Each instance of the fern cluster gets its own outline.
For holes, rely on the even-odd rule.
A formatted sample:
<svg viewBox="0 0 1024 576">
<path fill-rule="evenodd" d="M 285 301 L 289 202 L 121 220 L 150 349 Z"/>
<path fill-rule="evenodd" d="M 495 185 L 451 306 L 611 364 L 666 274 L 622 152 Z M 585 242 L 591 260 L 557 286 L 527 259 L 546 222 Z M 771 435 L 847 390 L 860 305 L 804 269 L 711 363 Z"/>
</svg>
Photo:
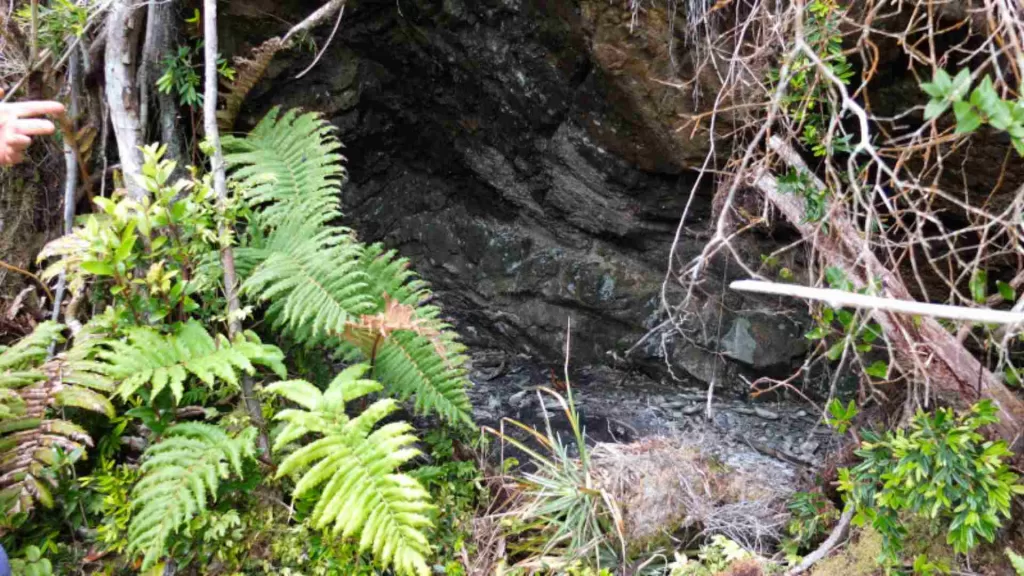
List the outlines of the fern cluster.
<svg viewBox="0 0 1024 576">
<path fill-rule="evenodd" d="M 333 531 L 347 537 L 360 534 L 359 550 L 371 550 L 384 567 L 394 564 L 399 573 L 425 575 L 431 573 L 425 561 L 431 547 L 422 530 L 432 523 L 426 514 L 432 509 L 428 494 L 415 479 L 397 470 L 420 453 L 411 446 L 417 440 L 410 432 L 411 426 L 404 422 L 392 422 L 376 428 L 380 421 L 396 410 L 396 401 L 390 398 L 377 400 L 352 419 L 345 413 L 346 404 L 383 389 L 379 383 L 361 378 L 369 368 L 365 365 L 355 365 L 340 373 L 323 393 L 309 382 L 298 380 L 279 382 L 268 386 L 267 391 L 290 400 L 303 408 L 282 410 L 275 418 L 287 423 L 275 441 L 274 450 L 279 451 L 307 435 L 318 435 L 317 439 L 291 452 L 280 465 L 278 477 L 301 473 L 295 488 L 295 498 L 312 492 L 319 495 L 310 521 L 318 528 L 333 526 Z"/>
<path fill-rule="evenodd" d="M 438 414 L 450 423 L 471 423 L 462 347 L 435 307 L 423 304 L 429 295 L 425 283 L 407 268 L 409 263 L 377 245 L 363 245 L 347 229 L 330 224 L 340 215 L 339 196 L 344 170 L 341 165 L 340 144 L 332 133 L 332 127 L 314 114 L 280 113 L 275 109 L 246 138 L 225 138 L 226 160 L 255 215 L 251 223 L 255 240 L 238 254 L 245 270 L 251 270 L 241 289 L 251 298 L 269 302 L 268 315 L 298 342 L 308 345 L 343 339 L 374 367 L 374 374 L 389 392 L 403 399 L 414 398 L 417 412 Z M 384 313 L 390 300 L 415 310 L 417 329 L 371 330 L 362 319 Z"/>
<path fill-rule="evenodd" d="M 49 274 L 66 274 L 78 296 L 87 286 L 110 288 L 110 308 L 80 330 L 68 351 L 47 359 L 51 343 L 61 340 L 62 325 L 47 323 L 11 348 L 0 348 L 0 513 L 28 509 L 35 500 L 52 501 L 44 471 L 55 460 L 53 448 L 82 452 L 93 443 L 85 429 L 65 420 L 47 419 L 49 407 L 77 407 L 115 416 L 109 393 L 128 406 L 142 406 L 134 415 L 146 422 L 140 433 L 148 441 L 129 506 L 125 506 L 123 550 L 142 556 L 145 571 L 176 549 L 180 538 L 195 538 L 189 531 L 225 488 L 225 478 L 242 476 L 243 464 L 257 455 L 257 428 L 228 434 L 227 420 L 168 424 L 183 415 L 178 406 L 193 397 L 209 398 L 204 387 L 233 394 L 258 366 L 276 374 L 282 380 L 265 387 L 268 393 L 299 406 L 283 409 L 274 417 L 283 424 L 271 449 L 282 457 L 277 476 L 295 481 L 294 498 L 315 498 L 309 523 L 358 542 L 360 549 L 397 574 L 427 576 L 433 508 L 428 491 L 402 469 L 419 456 L 409 424 L 389 418 L 405 400 L 417 413 L 435 415 L 453 425 L 471 424 L 463 348 L 430 298 L 426 283 L 409 270 L 408 262 L 378 245 L 363 245 L 350 230 L 334 223 L 341 216 L 339 194 L 345 172 L 332 127 L 313 114 L 271 112 L 246 138 L 225 138 L 226 159 L 245 203 L 231 207 L 232 215 L 203 210 L 208 182 L 197 178 L 171 185 L 174 164 L 162 159 L 162 148 L 146 148 L 145 187 L 158 201 L 98 200 L 104 215 L 90 218 L 68 236 L 51 244 L 43 256 L 56 258 Z M 210 247 L 235 243 L 241 294 L 264 307 L 272 331 L 304 347 L 324 347 L 357 364 L 337 375 L 324 391 L 303 380 L 285 380 L 284 353 L 249 331 L 228 340 L 198 319 L 222 321 L 200 308 L 218 300 L 193 285 L 215 266 Z M 248 218 L 245 236 L 213 235 L 214 228 L 234 229 L 234 210 Z M 254 63 L 254 75 L 276 48 L 272 46 Z M 126 421 L 102 442 L 115 441 L 128 424 Z M 353 401 L 370 404 L 362 412 L 351 410 Z M 155 414 L 156 426 L 139 413 Z"/>
<path fill-rule="evenodd" d="M 51 482 L 45 472 L 55 461 L 55 448 L 67 453 L 83 451 L 84 447 L 92 445 L 92 440 L 86 430 L 68 420 L 49 417 L 48 408 L 79 408 L 114 417 L 114 409 L 105 394 L 111 391 L 107 381 L 93 371 L 95 367 L 81 347 L 74 348 L 64 355 L 48 359 L 48 350 L 52 343 L 62 340 L 63 325 L 51 322 L 41 324 L 30 334 L 11 347 L 0 350 L 0 513 L 11 514 L 30 511 L 36 501 L 48 507 L 52 505 Z"/>
<path fill-rule="evenodd" d="M 147 449 L 142 467 L 143 476 L 133 491 L 133 516 L 129 530 L 128 551 L 144 554 L 143 569 L 151 567 L 166 551 L 168 538 L 199 513 L 207 509 L 208 500 L 216 498 L 220 480 L 232 474 L 241 477 L 244 460 L 254 457 L 256 429 L 249 427 L 235 437 L 231 437 L 219 426 L 201 423 L 183 423 L 168 428 L 161 441 Z"/>
</svg>

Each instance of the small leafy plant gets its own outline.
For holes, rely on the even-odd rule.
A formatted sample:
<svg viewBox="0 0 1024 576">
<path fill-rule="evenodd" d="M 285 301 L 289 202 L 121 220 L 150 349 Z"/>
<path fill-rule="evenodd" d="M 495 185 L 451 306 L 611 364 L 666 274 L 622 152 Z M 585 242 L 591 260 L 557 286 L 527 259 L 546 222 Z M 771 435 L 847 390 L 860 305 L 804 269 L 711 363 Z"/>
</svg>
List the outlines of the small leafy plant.
<svg viewBox="0 0 1024 576">
<path fill-rule="evenodd" d="M 824 353 L 828 360 L 833 361 L 839 360 L 848 347 L 858 354 L 865 354 L 872 351 L 882 336 L 882 329 L 879 324 L 866 321 L 863 315 L 854 311 L 823 306 L 815 316 L 815 326 L 804 335 L 806 339 L 814 341 L 832 341 Z M 857 289 L 840 268 L 830 267 L 825 270 L 826 280 L 833 289 L 866 294 L 876 291 L 876 286 L 872 285 Z M 883 379 L 887 377 L 889 370 L 889 364 L 883 360 L 877 360 L 868 365 L 864 365 L 864 373 L 874 378 Z"/>
<path fill-rule="evenodd" d="M 1000 517 L 1009 518 L 1013 494 L 1024 494 L 1024 488 L 1004 460 L 1012 454 L 1004 441 L 987 441 L 979 429 L 997 422 L 996 409 L 989 401 L 981 401 L 964 414 L 956 415 L 950 408 L 942 408 L 931 414 L 920 411 L 914 416 L 908 428 L 880 435 L 868 430 L 863 432 L 864 442 L 856 453 L 862 462 L 851 469 L 840 469 L 840 490 L 847 495 L 847 504 L 855 507 L 854 524 L 860 526 L 869 524 L 882 535 L 884 560 L 896 562 L 907 532 L 900 520 L 900 515 L 907 513 L 927 518 L 946 531 L 948 543 L 959 553 L 967 553 L 983 540 L 992 542 L 1002 522 Z"/>
<path fill-rule="evenodd" d="M 796 492 L 791 498 L 787 506 L 792 518 L 787 525 L 788 538 L 783 542 L 783 549 L 790 561 L 795 561 L 803 550 L 808 549 L 824 536 L 829 528 L 838 520 L 839 514 L 834 505 L 821 493 Z"/>
<path fill-rule="evenodd" d="M 721 573 L 735 563 L 752 559 L 753 555 L 735 542 L 722 535 L 715 535 L 708 544 L 701 547 L 695 559 L 689 558 L 684 554 L 676 553 L 674 562 L 668 565 L 670 576 L 710 576 Z"/>
<path fill-rule="evenodd" d="M 49 559 L 42 557 L 42 551 L 36 546 L 27 546 L 24 552 L 24 557 L 11 560 L 11 567 L 14 574 L 26 576 L 51 576 L 53 573 L 53 568 Z"/>
<path fill-rule="evenodd" d="M 180 104 L 192 108 L 202 108 L 203 102 L 201 69 L 202 41 L 198 40 L 194 46 L 189 44 L 180 45 L 176 52 L 166 57 L 163 62 L 164 72 L 156 81 L 157 89 L 166 94 L 177 94 Z M 224 58 L 218 58 L 217 63 L 219 76 L 229 81 L 234 80 L 235 70 Z M 193 60 L 199 58 L 198 62 Z"/>
<path fill-rule="evenodd" d="M 826 423 L 837 431 L 840 435 L 844 435 L 859 411 L 854 401 L 851 399 L 845 407 L 839 399 L 833 399 L 828 406 L 828 415 L 826 418 Z"/>
<path fill-rule="evenodd" d="M 972 133 L 985 124 L 1009 134 L 1013 146 L 1020 155 L 1024 157 L 1024 99 L 1012 100 L 1003 98 L 996 89 L 991 77 L 987 76 L 971 91 L 973 79 L 970 69 L 962 69 L 954 78 L 941 68 L 936 70 L 932 82 L 921 83 L 921 89 L 931 97 L 925 109 L 924 120 L 932 120 L 942 115 L 952 106 L 956 121 L 956 134 Z"/>
</svg>

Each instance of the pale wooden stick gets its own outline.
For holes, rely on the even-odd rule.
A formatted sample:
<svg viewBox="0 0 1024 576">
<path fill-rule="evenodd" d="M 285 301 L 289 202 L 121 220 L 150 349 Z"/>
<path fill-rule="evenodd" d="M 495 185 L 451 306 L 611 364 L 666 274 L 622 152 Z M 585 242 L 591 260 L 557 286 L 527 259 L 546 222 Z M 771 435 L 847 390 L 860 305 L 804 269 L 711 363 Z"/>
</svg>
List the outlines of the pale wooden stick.
<svg viewBox="0 0 1024 576">
<path fill-rule="evenodd" d="M 730 285 L 733 290 L 794 297 L 825 302 L 834 307 L 850 307 L 948 319 L 953 320 L 991 324 L 1004 324 L 1008 325 L 1024 323 L 1024 312 L 1005 311 L 982 308 L 974 308 L 881 297 L 838 290 L 754 280 L 733 281 Z"/>
</svg>

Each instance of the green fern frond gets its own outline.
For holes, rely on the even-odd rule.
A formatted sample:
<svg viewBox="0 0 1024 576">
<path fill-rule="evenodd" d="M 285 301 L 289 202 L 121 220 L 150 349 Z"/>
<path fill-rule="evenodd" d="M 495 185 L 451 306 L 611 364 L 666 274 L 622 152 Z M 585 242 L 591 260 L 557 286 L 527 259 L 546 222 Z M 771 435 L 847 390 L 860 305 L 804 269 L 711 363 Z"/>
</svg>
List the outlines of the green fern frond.
<svg viewBox="0 0 1024 576">
<path fill-rule="evenodd" d="M 241 477 L 243 461 L 254 457 L 256 430 L 248 427 L 234 439 L 218 426 L 202 423 L 184 423 L 167 428 L 162 440 L 146 449 L 141 469 L 143 476 L 133 490 L 133 515 L 128 531 L 128 552 L 144 554 L 143 570 L 148 569 L 166 553 L 168 538 L 197 514 L 207 509 L 208 500 L 216 498 L 220 480 L 232 474 Z"/>
<path fill-rule="evenodd" d="M 61 334 L 64 326 L 55 322 L 43 322 L 35 327 L 32 333 L 26 336 L 13 345 L 0 352 L 0 379 L 4 378 L 7 372 L 39 363 L 46 358 L 50 344 L 56 341 L 63 341 Z M 2 380 L 0 380 L 0 387 L 6 387 Z"/>
<path fill-rule="evenodd" d="M 126 340 L 107 340 L 101 343 L 104 349 L 97 353 L 98 367 L 108 379 L 120 383 L 118 394 L 124 398 L 130 397 L 147 384 L 152 385 L 151 398 L 166 388 L 170 390 L 176 402 L 180 402 L 188 375 L 193 375 L 212 388 L 217 381 L 225 382 L 235 387 L 239 385 L 238 372 L 255 373 L 254 363 L 265 366 L 282 377 L 286 372 L 282 362 L 284 354 L 275 346 L 262 344 L 254 334 L 249 333 L 233 342 L 222 336 L 215 340 L 197 321 L 188 321 L 174 335 L 163 335 L 151 328 L 139 327 L 130 329 Z"/>
<path fill-rule="evenodd" d="M 440 352 L 434 340 L 409 331 L 397 331 L 379 343 L 374 360 L 375 371 L 388 390 L 403 400 L 414 398 L 416 412 L 423 414 L 435 412 L 453 424 L 464 423 L 472 426 L 471 405 L 466 391 L 464 346 L 449 338 Z"/>
<path fill-rule="evenodd" d="M 412 446 L 416 439 L 409 433 L 411 426 L 403 422 L 390 423 L 373 430 L 380 422 L 397 408 L 394 399 L 385 399 L 374 402 L 356 418 L 349 418 L 345 411 L 346 403 L 382 389 L 379 383 L 361 378 L 368 366 L 356 365 L 339 374 L 323 394 L 314 385 L 301 381 L 278 382 L 267 387 L 267 391 L 289 399 L 305 409 L 282 410 L 275 418 L 287 423 L 273 446 L 275 451 L 309 434 L 317 434 L 319 438 L 289 454 L 278 469 L 278 477 L 301 473 L 294 492 L 295 498 L 314 491 L 320 494 L 310 519 L 316 527 L 333 526 L 334 532 L 349 537 L 359 535 L 360 551 L 370 550 L 383 566 L 393 565 L 399 574 L 422 576 L 431 574 L 426 561 L 431 546 L 422 531 L 431 525 L 429 495 L 417 481 L 397 470 L 419 454 Z"/>
<path fill-rule="evenodd" d="M 361 247 L 348 236 L 332 227 L 272 252 L 242 285 L 243 292 L 260 300 L 270 302 L 267 314 L 274 319 L 275 326 L 283 328 L 298 341 L 308 345 L 318 343 L 328 336 L 341 334 L 348 323 L 363 314 L 370 313 L 374 307 L 373 299 L 367 294 L 368 278 L 359 268 Z"/>
<path fill-rule="evenodd" d="M 408 259 L 398 257 L 396 250 L 386 250 L 380 243 L 365 246 L 360 260 L 363 271 L 371 283 L 367 291 L 380 300 L 378 310 L 383 307 L 382 297 L 385 294 L 403 304 L 414 306 L 421 304 L 430 294 L 426 283 L 410 268 Z M 422 317 L 422 311 L 418 314 Z"/>
<path fill-rule="evenodd" d="M 259 206 L 258 224 L 272 228 L 280 226 L 288 219 L 315 224 L 324 225 L 340 215 L 339 204 L 340 184 L 345 175 L 339 150 L 342 144 L 333 136 L 334 128 L 315 114 L 299 114 L 295 109 L 282 114 L 276 107 L 244 138 L 225 137 L 223 142 L 227 164 L 234 169 L 232 178 L 242 184 L 245 197 L 251 206 Z"/>
<path fill-rule="evenodd" d="M 357 242 L 349 230 L 328 225 L 339 215 L 340 184 L 344 175 L 338 143 L 329 125 L 314 114 L 282 113 L 275 108 L 246 138 L 232 138 L 226 143 L 227 161 L 234 169 L 233 178 L 246 190 L 245 197 L 256 215 L 250 229 L 250 243 L 236 252 L 239 269 L 248 279 L 242 284 L 245 295 L 269 303 L 268 316 L 300 343 L 307 346 L 349 340 L 361 349 L 362 359 L 373 362 L 376 377 L 404 400 L 414 397 L 417 412 L 435 412 L 451 422 L 471 422 L 462 346 L 441 320 L 439 308 L 424 304 L 431 296 L 426 283 L 409 268 L 408 261 L 378 244 L 366 246 Z M 419 331 L 365 331 L 367 317 L 384 313 L 389 299 L 414 308 Z M 338 345 L 349 353 L 351 347 Z"/>
</svg>

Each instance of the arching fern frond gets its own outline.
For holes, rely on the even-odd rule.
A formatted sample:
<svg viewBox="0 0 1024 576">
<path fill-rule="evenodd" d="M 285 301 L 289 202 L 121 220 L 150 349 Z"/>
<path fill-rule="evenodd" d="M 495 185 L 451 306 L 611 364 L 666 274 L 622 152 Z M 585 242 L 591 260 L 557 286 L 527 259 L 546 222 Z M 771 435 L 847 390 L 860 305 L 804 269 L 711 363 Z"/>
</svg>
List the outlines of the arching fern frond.
<svg viewBox="0 0 1024 576">
<path fill-rule="evenodd" d="M 345 175 L 339 151 L 342 145 L 333 135 L 334 128 L 315 114 L 299 114 L 295 109 L 282 114 L 276 107 L 244 138 L 224 137 L 225 162 L 234 169 L 232 178 L 241 184 L 246 199 L 250 205 L 260 207 L 257 225 L 273 228 L 280 226 L 289 218 L 315 225 L 324 225 L 340 215 L 339 206 L 340 184 Z"/>
<path fill-rule="evenodd" d="M 166 388 L 170 390 L 176 402 L 180 402 L 188 375 L 193 375 L 212 388 L 218 380 L 238 387 L 238 372 L 255 373 L 255 364 L 263 365 L 283 377 L 286 371 L 282 363 L 283 353 L 275 346 L 262 344 L 251 332 L 233 342 L 220 335 L 215 341 L 197 321 L 188 321 L 174 335 L 164 335 L 148 327 L 137 327 L 129 330 L 126 340 L 106 340 L 101 343 L 103 349 L 96 353 L 99 363 L 96 367 L 109 379 L 120 384 L 118 394 L 126 399 L 138 392 L 142 386 L 151 385 L 150 394 L 153 398 Z"/>
<path fill-rule="evenodd" d="M 274 321 L 275 326 L 282 327 L 298 341 L 307 345 L 316 344 L 328 336 L 342 333 L 346 325 L 354 319 L 373 310 L 374 302 L 367 292 L 368 278 L 360 268 L 361 247 L 349 236 L 329 227 L 310 237 L 283 246 L 281 250 L 271 251 L 269 256 L 242 285 L 243 292 L 259 300 L 270 302 L 267 313 Z"/>
<path fill-rule="evenodd" d="M 422 530 L 431 524 L 427 515 L 432 508 L 428 494 L 418 482 L 397 470 L 419 454 L 412 446 L 416 438 L 410 434 L 411 426 L 403 422 L 390 423 L 374 430 L 380 421 L 396 409 L 395 401 L 390 399 L 377 400 L 356 418 L 349 418 L 345 411 L 346 403 L 381 389 L 380 383 L 360 378 L 368 370 L 366 365 L 356 365 L 339 374 L 323 394 L 313 385 L 300 380 L 271 384 L 266 390 L 299 404 L 303 409 L 283 410 L 275 417 L 287 423 L 273 446 L 276 451 L 307 435 L 314 434 L 320 437 L 287 455 L 277 472 L 279 477 L 302 473 L 293 492 L 295 497 L 314 492 L 320 494 L 310 519 L 316 527 L 333 526 L 334 531 L 348 537 L 359 535 L 360 550 L 370 550 L 383 566 L 394 565 L 397 574 L 423 576 L 431 574 L 426 561 L 431 547 Z"/>
<path fill-rule="evenodd" d="M 342 170 L 338 146 L 329 126 L 314 114 L 281 113 L 275 109 L 245 138 L 229 140 L 227 162 L 234 167 L 233 177 L 246 191 L 245 196 L 256 217 L 250 229 L 250 245 L 237 251 L 241 271 L 249 273 L 242 290 L 250 297 L 269 303 L 268 314 L 298 342 L 308 346 L 344 339 L 361 349 L 362 359 L 374 363 L 375 376 L 402 399 L 414 398 L 419 413 L 437 413 L 450 422 L 471 422 L 462 346 L 440 318 L 439 308 L 425 304 L 431 295 L 425 282 L 409 269 L 407 260 L 377 244 L 367 246 L 357 242 L 350 231 L 329 224 L 338 214 Z M 416 330 L 395 330 L 391 333 L 365 329 L 387 311 L 388 301 L 414 308 Z"/>
<path fill-rule="evenodd" d="M 375 368 L 387 390 L 403 400 L 413 398 L 416 411 L 422 414 L 434 412 L 453 424 L 464 423 L 472 426 L 471 405 L 466 391 L 465 358 L 462 354 L 464 347 L 450 337 L 443 341 L 440 351 L 437 340 L 409 331 L 396 331 L 378 343 L 375 358 Z M 363 345 L 363 353 L 369 353 Z"/>
<path fill-rule="evenodd" d="M 161 440 L 147 449 L 141 469 L 143 476 L 133 490 L 133 514 L 128 532 L 128 552 L 144 554 L 143 570 L 147 569 L 160 559 L 166 551 L 168 538 L 197 514 L 207 509 L 208 500 L 216 498 L 220 480 L 232 474 L 242 477 L 243 460 L 254 458 L 256 429 L 249 427 L 233 439 L 218 426 L 202 423 L 183 423 L 168 428 Z"/>
</svg>

